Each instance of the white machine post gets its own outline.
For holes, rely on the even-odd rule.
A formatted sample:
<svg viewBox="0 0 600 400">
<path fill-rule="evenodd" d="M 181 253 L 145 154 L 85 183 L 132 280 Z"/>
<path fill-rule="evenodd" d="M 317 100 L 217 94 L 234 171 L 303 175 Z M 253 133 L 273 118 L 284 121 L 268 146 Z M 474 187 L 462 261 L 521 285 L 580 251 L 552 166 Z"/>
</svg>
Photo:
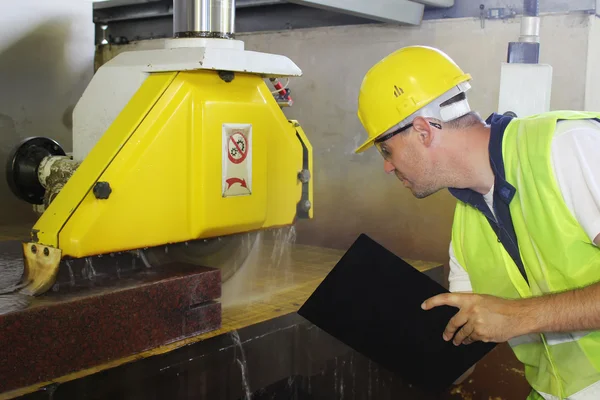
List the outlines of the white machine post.
<svg viewBox="0 0 600 400">
<path fill-rule="evenodd" d="M 507 61 L 501 65 L 500 89 L 498 111 L 500 113 L 523 117 L 550 111 L 550 106 L 552 83 L 552 66 L 545 64 L 539 64 L 540 35 L 539 0 L 524 0 L 523 11 L 519 41 L 509 43 Z"/>
</svg>

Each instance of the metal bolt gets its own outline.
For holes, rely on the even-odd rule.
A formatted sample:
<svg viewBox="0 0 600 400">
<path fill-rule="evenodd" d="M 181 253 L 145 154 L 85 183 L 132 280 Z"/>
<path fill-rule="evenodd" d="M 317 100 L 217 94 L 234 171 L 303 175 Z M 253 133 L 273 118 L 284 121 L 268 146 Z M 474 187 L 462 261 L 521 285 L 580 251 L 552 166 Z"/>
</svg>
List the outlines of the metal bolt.
<svg viewBox="0 0 600 400">
<path fill-rule="evenodd" d="M 44 254 L 45 256 L 49 256 L 49 250 L 46 246 L 44 249 Z"/>
<path fill-rule="evenodd" d="M 302 183 L 306 183 L 310 180 L 311 174 L 310 176 L 310 171 L 306 169 L 302 169 L 298 174 L 298 178 Z"/>
<path fill-rule="evenodd" d="M 229 83 L 234 80 L 235 76 L 234 72 L 230 71 L 218 71 L 218 74 L 221 79 L 226 82 Z"/>
<path fill-rule="evenodd" d="M 93 192 L 94 196 L 98 199 L 108 199 L 112 191 L 112 190 L 109 183 L 107 182 L 97 182 L 94 186 L 93 188 Z"/>
<path fill-rule="evenodd" d="M 37 249 L 35 245 L 32 245 L 31 248 L 32 253 L 34 253 L 34 255 L 37 251 Z"/>
<path fill-rule="evenodd" d="M 304 200 L 300 202 L 300 209 L 305 212 L 307 212 L 311 209 L 312 205 L 310 201 L 308 200 Z"/>
</svg>

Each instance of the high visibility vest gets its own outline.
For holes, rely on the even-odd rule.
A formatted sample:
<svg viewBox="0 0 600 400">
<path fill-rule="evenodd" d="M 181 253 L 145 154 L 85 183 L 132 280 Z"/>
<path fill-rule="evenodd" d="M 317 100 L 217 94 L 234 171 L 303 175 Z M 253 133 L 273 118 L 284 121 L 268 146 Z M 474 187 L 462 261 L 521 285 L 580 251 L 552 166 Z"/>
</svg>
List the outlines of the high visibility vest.
<svg viewBox="0 0 600 400">
<path fill-rule="evenodd" d="M 551 157 L 551 145 L 558 120 L 600 118 L 600 113 L 565 111 L 556 111 L 524 118 L 515 118 L 507 126 L 504 132 L 502 151 L 505 169 L 505 179 L 517 189 L 509 208 L 521 256 L 529 283 L 524 279 L 514 261 L 506 251 L 485 216 L 472 206 L 459 201 L 456 207 L 452 231 L 453 250 L 458 261 L 468 272 L 474 293 L 485 294 L 507 298 L 524 298 L 579 288 L 600 281 L 600 249 L 593 244 L 564 202 L 553 171 Z M 600 331 L 534 334 L 515 338 L 509 341 L 516 356 L 524 365 L 526 378 L 533 389 L 528 399 L 600 399 Z"/>
</svg>

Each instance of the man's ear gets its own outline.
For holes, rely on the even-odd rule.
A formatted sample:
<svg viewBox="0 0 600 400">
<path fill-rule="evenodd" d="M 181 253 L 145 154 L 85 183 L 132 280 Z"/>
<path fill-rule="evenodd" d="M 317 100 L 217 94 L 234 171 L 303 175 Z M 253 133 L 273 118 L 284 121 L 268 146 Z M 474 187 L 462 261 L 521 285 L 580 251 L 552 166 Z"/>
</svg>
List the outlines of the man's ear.
<svg viewBox="0 0 600 400">
<path fill-rule="evenodd" d="M 423 145 L 427 147 L 431 146 L 434 138 L 434 134 L 432 126 L 429 123 L 425 118 L 418 116 L 413 121 L 413 126 L 416 131 L 418 135 L 418 139 Z"/>
</svg>

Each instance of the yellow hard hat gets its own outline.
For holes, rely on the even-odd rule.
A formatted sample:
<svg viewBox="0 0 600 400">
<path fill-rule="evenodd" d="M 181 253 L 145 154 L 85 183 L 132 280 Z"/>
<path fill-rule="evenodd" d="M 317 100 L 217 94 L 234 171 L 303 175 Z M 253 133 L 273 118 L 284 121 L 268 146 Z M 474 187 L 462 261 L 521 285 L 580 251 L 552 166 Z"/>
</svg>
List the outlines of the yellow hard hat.
<svg viewBox="0 0 600 400">
<path fill-rule="evenodd" d="M 377 137 L 393 129 L 408 125 L 418 115 L 434 117 L 445 122 L 470 112 L 466 99 L 448 107 L 440 107 L 443 102 L 469 89 L 471 76 L 463 72 L 450 57 L 440 50 L 425 46 L 410 46 L 402 48 L 387 56 L 372 67 L 365 76 L 361 85 L 358 100 L 358 116 L 368 135 L 368 140 L 354 151 L 359 153 L 369 148 Z"/>
</svg>

